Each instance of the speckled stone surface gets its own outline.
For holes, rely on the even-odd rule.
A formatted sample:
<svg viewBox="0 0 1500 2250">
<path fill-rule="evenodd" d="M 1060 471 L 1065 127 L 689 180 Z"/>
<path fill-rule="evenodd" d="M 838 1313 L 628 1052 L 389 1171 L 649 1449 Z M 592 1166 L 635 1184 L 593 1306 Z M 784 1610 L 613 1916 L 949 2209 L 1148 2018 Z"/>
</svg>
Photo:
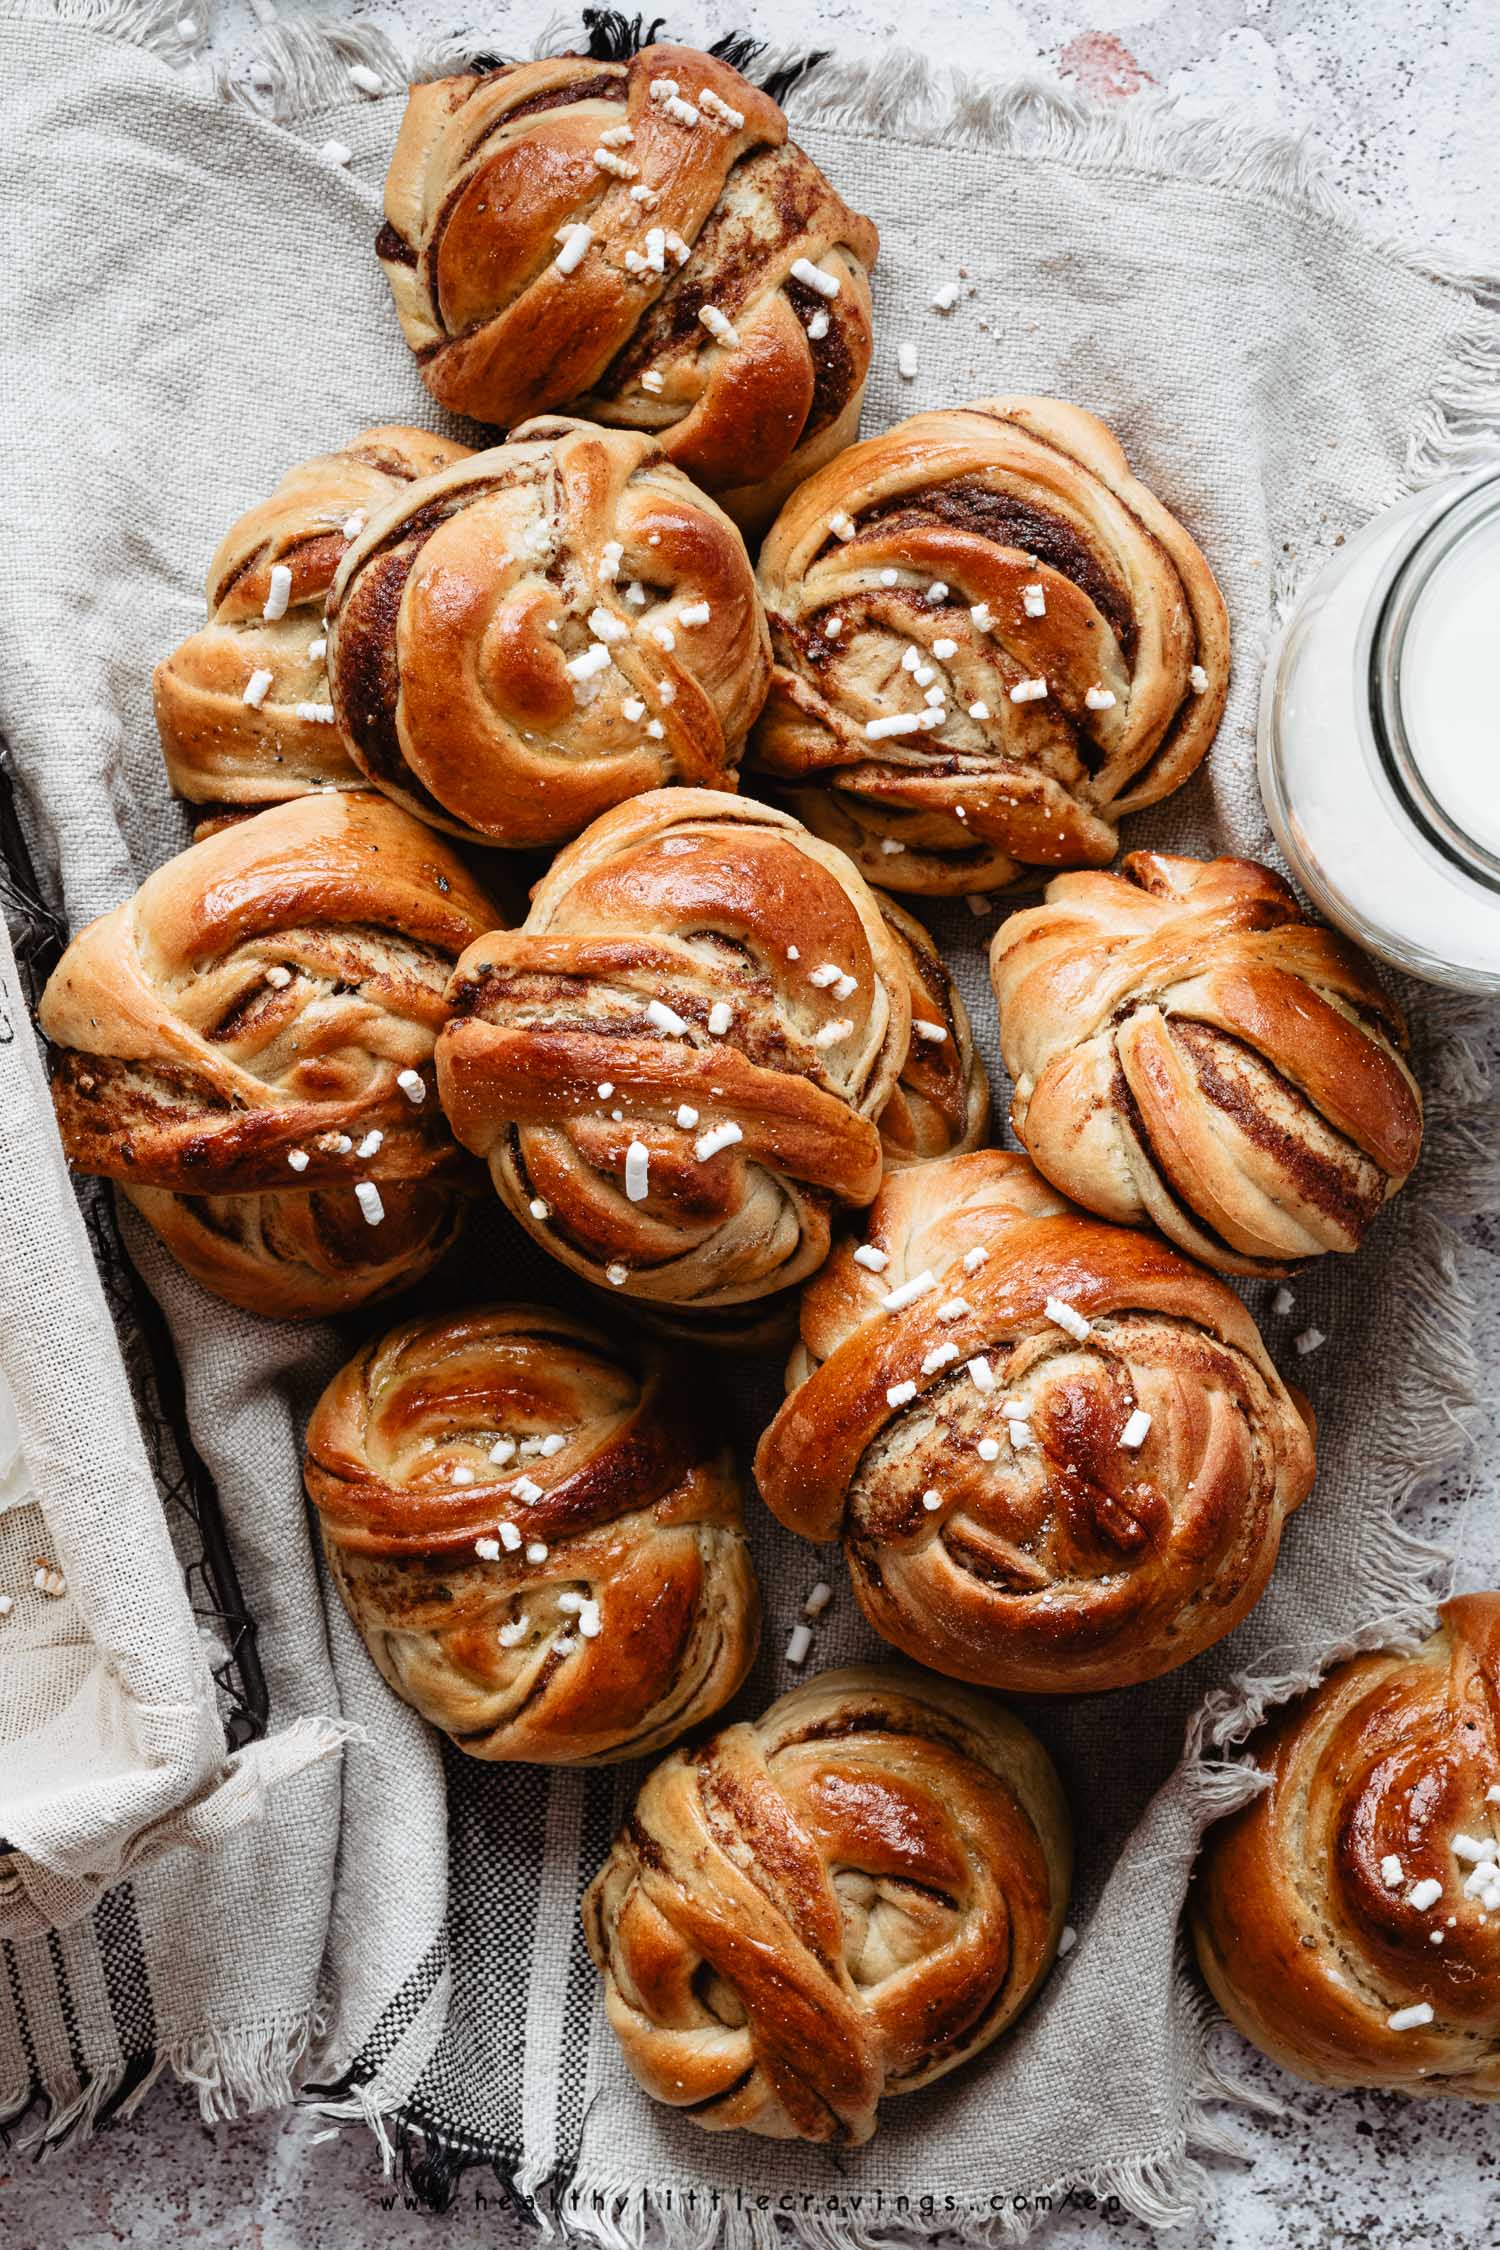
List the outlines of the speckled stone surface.
<svg viewBox="0 0 1500 2250">
<path fill-rule="evenodd" d="M 999 73 L 1038 68 L 1104 98 L 1127 99 L 1147 86 L 1317 136 L 1333 175 L 1378 226 L 1439 247 L 1448 262 L 1500 274 L 1493 83 L 1500 60 L 1500 14 L 1489 0 L 1081 0 L 1074 7 L 981 0 L 918 0 L 914 8 L 849 0 L 714 0 L 671 8 L 673 32 L 705 42 L 730 29 L 749 29 L 777 44 L 815 42 L 856 54 L 901 37 L 933 58 Z M 454 2250 L 516 2240 L 519 2229 L 494 2181 L 471 2174 L 446 2219 L 405 2209 L 362 2130 L 304 2112 L 205 2129 L 188 2092 L 163 2083 L 132 2122 L 111 2128 L 90 2147 L 39 2167 L 0 2158 L 0 2243 L 8 2250 L 177 2250 L 404 2250 L 419 2243 Z M 1246 2161 L 1210 2158 L 1201 2220 L 1167 2238 L 1183 2250 L 1297 2250 L 1357 2244 L 1411 2250 L 1440 2239 L 1461 2250 L 1500 2240 L 1500 2113 L 1478 2106 L 1312 2091 L 1262 2063 L 1226 2028 L 1215 2047 L 1224 2067 L 1282 2105 L 1280 2116 L 1238 2121 Z M 1500 1584 L 1500 1347 L 1500 1216 L 1463 1225 L 1462 1277 L 1477 1301 L 1490 1409 L 1476 1421 L 1470 1463 L 1420 1501 L 1412 1525 L 1455 1550 L 1454 1585 Z M 433 0 L 347 10 L 407 41 L 481 29 L 496 45 L 522 52 L 550 13 L 532 2 L 476 16 Z M 1134 2220 L 1076 2208 L 1055 2213 L 1038 2240 L 1057 2246 L 1152 2239 Z M 210 51 L 243 71 L 256 57 L 257 20 L 248 0 L 220 0 Z"/>
</svg>

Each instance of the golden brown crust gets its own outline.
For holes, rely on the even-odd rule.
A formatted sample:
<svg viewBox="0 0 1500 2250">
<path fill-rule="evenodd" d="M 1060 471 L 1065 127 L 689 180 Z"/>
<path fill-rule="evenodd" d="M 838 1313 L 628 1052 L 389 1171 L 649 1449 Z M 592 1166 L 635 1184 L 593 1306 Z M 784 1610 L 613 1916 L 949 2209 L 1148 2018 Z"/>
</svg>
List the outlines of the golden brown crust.
<svg viewBox="0 0 1500 2250">
<path fill-rule="evenodd" d="M 669 1382 L 661 1356 L 540 1307 L 501 1305 L 404 1325 L 365 1347 L 327 1386 L 307 1431 L 306 1486 L 320 1513 L 326 1559 L 351 1616 L 391 1688 L 472 1757 L 537 1763 L 603 1763 L 660 1749 L 722 1706 L 741 1683 L 756 1650 L 760 1609 L 731 1460 L 696 1417 L 685 1385 Z"/>
<path fill-rule="evenodd" d="M 1115 855 L 1117 818 L 1178 788 L 1202 758 L 1222 717 L 1229 669 L 1228 615 L 1206 562 L 1187 533 L 1133 474 L 1115 438 L 1094 416 L 1051 400 L 1016 396 L 916 416 L 847 451 L 796 490 L 767 536 L 758 567 L 776 657 L 771 692 L 752 743 L 752 763 L 816 831 L 849 851 L 868 878 L 898 890 L 933 895 L 1000 890 L 1024 880 L 1029 868 L 1104 864 Z M 921 730 L 870 737 L 868 725 L 896 715 L 923 715 Z M 1046 695 L 1013 700 L 1014 691 L 1040 680 Z"/>
<path fill-rule="evenodd" d="M 414 482 L 463 458 L 469 449 L 412 427 L 382 426 L 364 432 L 340 450 L 293 466 L 270 495 L 230 527 L 210 563 L 206 585 L 208 621 L 156 667 L 153 682 L 156 721 L 173 791 L 196 804 L 254 809 L 323 788 L 363 786 L 336 724 L 302 715 L 298 706 L 323 711 L 330 703 L 324 654 L 323 602 L 356 527 Z M 271 621 L 264 614 L 277 564 L 292 573 L 285 616 Z M 246 704 L 245 692 L 260 673 L 271 674 L 258 704 Z"/>
<path fill-rule="evenodd" d="M 792 1690 L 754 1723 L 733 1726 L 696 1750 L 678 1750 L 650 1776 L 582 1908 L 589 1948 L 605 1980 L 606 2014 L 639 2083 L 704 2128 L 826 2143 L 862 2143 L 875 2131 L 879 2101 L 932 2082 L 977 2053 L 1010 2026 L 1048 1971 L 1062 1930 L 1071 1870 L 1070 1826 L 1057 1777 L 1042 1746 L 1010 1712 L 930 1677 L 889 1668 L 829 1672 Z"/>
<path fill-rule="evenodd" d="M 1247 2038 L 1287 2069 L 1318 2083 L 1486 2099 L 1500 2098 L 1500 1594 L 1461 1596 L 1443 1605 L 1439 1629 L 1418 1652 L 1364 1655 L 1336 1667 L 1318 1687 L 1277 1714 L 1251 1744 L 1255 1761 L 1271 1778 L 1269 1789 L 1208 1833 L 1189 1897 L 1190 1926 L 1201 1967 L 1215 1996 Z M 1391 2017 L 1430 2008 L 1430 2019 L 1392 2028 Z"/>
<path fill-rule="evenodd" d="M 412 87 L 386 185 L 386 221 L 376 244 L 405 334 L 431 393 L 449 409 L 508 429 L 534 413 L 570 406 L 594 421 L 651 431 L 678 464 L 744 524 L 764 524 L 790 488 L 855 436 L 872 345 L 868 271 L 879 247 L 874 225 L 850 211 L 788 133 L 780 108 L 724 62 L 690 48 L 653 44 L 623 63 L 562 56 Z M 573 271 L 558 268 L 559 236 L 576 224 L 590 233 Z M 831 298 L 791 273 L 805 259 L 839 285 Z M 731 335 L 713 336 L 697 315 L 706 305 L 724 317 Z"/>
<path fill-rule="evenodd" d="M 264 1317 L 301 1321 L 334 1317 L 408 1288 L 432 1270 L 459 1235 L 468 1200 L 447 1181 L 385 1181 L 381 1190 L 384 1217 L 378 1226 L 369 1225 L 351 1188 L 214 1196 L 181 1196 L 164 1189 L 121 1183 L 121 1191 L 195 1281 L 226 1302 Z"/>
<path fill-rule="evenodd" d="M 750 563 L 735 525 L 642 435 L 551 417 L 411 488 L 371 520 L 341 564 L 328 601 L 328 672 L 337 720 L 362 771 L 414 815 L 461 837 L 492 844 L 532 848 L 568 840 L 617 802 L 672 781 L 732 790 L 747 731 L 765 696 L 770 648 Z"/>
<path fill-rule="evenodd" d="M 1421 1096 L 1408 1066 L 1405 1021 L 1357 947 L 1310 920 L 1279 876 L 1251 862 L 1133 853 L 1115 874 L 1089 872 L 1055 879 L 1042 905 L 1010 917 L 997 932 L 991 953 L 1004 1059 L 1015 1083 L 1011 1123 L 1045 1176 L 1085 1206 L 1122 1223 L 1152 1222 L 1190 1254 L 1226 1272 L 1281 1271 L 1286 1260 L 1356 1248 L 1368 1224 L 1417 1162 L 1422 1126 Z"/>
<path fill-rule="evenodd" d="M 447 1012 L 444 994 L 457 955 L 497 919 L 497 911 L 442 840 L 374 793 L 350 792 L 303 797 L 233 825 L 166 862 L 132 897 L 75 936 L 43 993 L 38 1019 L 52 1049 L 53 1091 L 66 1152 L 76 1169 L 181 1194 L 211 1196 L 296 1187 L 309 1189 L 457 1174 L 462 1163 L 433 1094 L 433 1043 Z M 414 1102 L 397 1082 L 405 1071 L 422 1081 Z"/>
<path fill-rule="evenodd" d="M 786 1526 L 817 1542 L 842 1537 L 857 1599 L 876 1630 L 903 1651 L 947 1675 L 1021 1693 L 1082 1693 L 1128 1685 L 1178 1667 L 1232 1630 L 1260 1596 L 1275 1560 L 1285 1519 L 1311 1488 L 1314 1446 L 1305 1418 L 1272 1367 L 1251 1318 L 1232 1290 L 1149 1235 L 1106 1226 L 1075 1211 L 1045 1185 L 1023 1156 L 985 1150 L 901 1171 L 887 1181 L 864 1226 L 865 1241 L 887 1259 L 878 1274 L 855 1262 L 855 1241 L 845 1239 L 803 1294 L 801 1345 L 788 1370 L 790 1396 L 760 1442 L 754 1471 L 765 1502 Z M 1046 1313 L 1055 1298 L 1092 1325 L 1078 1340 Z M 910 1304 L 887 1311 L 881 1299 L 928 1274 L 932 1281 Z M 1143 1442 L 1127 1449 L 1121 1439 L 1137 1410 L 1151 1417 Z"/>
<path fill-rule="evenodd" d="M 906 976 L 875 899 L 847 861 L 785 814 L 751 801 L 677 789 L 651 793 L 604 816 L 558 858 L 536 888 L 525 927 L 469 948 L 452 982 L 454 1017 L 438 1044 L 441 1099 L 460 1142 L 488 1162 L 498 1194 L 540 1244 L 591 1282 L 669 1304 L 717 1308 L 758 1299 L 805 1277 L 825 1255 L 833 1206 L 866 1202 L 878 1187 L 883 1159 L 877 1125 L 905 1060 L 910 1033 Z M 625 1172 L 633 1142 L 648 1154 L 648 1191 L 631 1201 Z M 737 1137 L 699 1158 L 697 1144 L 733 1126 Z M 813 973 L 830 964 L 839 981 L 814 984 Z"/>
</svg>

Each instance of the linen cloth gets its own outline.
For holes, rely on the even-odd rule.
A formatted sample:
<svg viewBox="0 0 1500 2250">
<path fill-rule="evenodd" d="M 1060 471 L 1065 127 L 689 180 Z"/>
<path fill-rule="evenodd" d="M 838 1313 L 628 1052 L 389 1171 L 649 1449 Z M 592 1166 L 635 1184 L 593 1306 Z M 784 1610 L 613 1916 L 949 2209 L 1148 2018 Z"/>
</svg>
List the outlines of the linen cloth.
<svg viewBox="0 0 1500 2250">
<path fill-rule="evenodd" d="M 0 2112 L 57 2141 L 140 2094 L 163 2065 L 193 2079 L 211 2116 L 314 2088 L 401 2137 L 434 2201 L 466 2161 L 488 2162 L 576 2230 L 605 2242 L 769 2241 L 781 2217 L 837 2247 L 935 2226 L 973 2240 L 1024 2233 L 1045 2194 L 1085 2181 L 1156 2220 L 1182 2211 L 1217 2087 L 1203 2060 L 1204 2005 L 1177 1952 L 1176 1922 L 1202 1824 L 1252 1785 L 1226 1752 L 1256 1712 L 1352 1637 L 1416 1627 L 1436 1562 L 1394 1520 L 1405 1491 L 1452 1456 L 1470 1384 L 1463 1303 L 1439 1209 L 1494 1193 L 1463 1009 L 1408 989 L 1431 1120 L 1423 1166 L 1355 1260 L 1329 1259 L 1297 1282 L 1295 1322 L 1272 1318 L 1264 1285 L 1247 1290 L 1274 1353 L 1315 1395 L 1321 1472 L 1262 1604 L 1227 1644 L 1153 1687 L 1034 1707 L 1078 1822 L 1077 1945 L 1014 2034 L 972 2067 L 888 2109 L 875 2143 L 843 2157 L 699 2132 L 636 2091 L 603 2024 L 576 1906 L 640 1773 L 488 1769 L 448 1751 L 384 1688 L 321 1573 L 300 1487 L 300 1431 L 323 1380 L 388 1313 L 307 1331 L 256 1321 L 208 1299 L 127 1216 L 130 1245 L 173 1327 L 197 1444 L 216 1477 L 271 1690 L 268 1737 L 226 1760 L 207 1669 L 150 1479 L 7 950 L 0 1035 L 0 1360 L 13 1385 L 30 1495 L 0 1509 L 0 1588 L 18 1592 L 0 1647 Z M 111 906 L 189 835 L 167 792 L 150 716 L 149 669 L 201 616 L 201 571 L 222 530 L 293 462 L 380 420 L 439 424 L 398 331 L 370 245 L 400 101 L 351 94 L 349 59 L 397 60 L 361 33 L 268 32 L 274 120 L 170 70 L 161 17 L 80 1 L 0 0 L 0 201 L 13 260 L 0 360 L 0 723 L 70 928 Z M 1364 237 L 1297 152 L 1159 108 L 1106 117 L 1035 89 L 936 86 L 911 56 L 823 69 L 788 104 L 798 138 L 882 233 L 866 433 L 918 408 L 996 392 L 1052 391 L 1102 412 L 1143 476 L 1196 533 L 1227 595 L 1236 640 L 1233 696 L 1208 766 L 1177 798 L 1128 824 L 1126 844 L 1272 856 L 1253 773 L 1254 700 L 1276 598 L 1389 498 L 1496 445 L 1500 320 L 1464 283 Z M 785 1633 L 816 1576 L 840 1590 L 816 1637 L 815 1667 L 881 1655 L 848 1596 L 840 1561 L 784 1535 L 752 1497 L 747 1506 L 769 1614 L 765 1649 L 735 1711 L 754 1711 L 790 1684 Z M 494 1206 L 421 1300 L 579 1295 Z M 955 905 L 928 915 L 961 979 L 1002 1115 L 1006 1098 L 983 955 L 996 921 Z M 780 1394 L 775 1366 L 729 1362 L 715 1379 L 729 1430 L 746 1456 Z M 45 1552 L 67 1571 L 65 1602 L 30 1595 L 30 1556 Z M 1316 1324 L 1330 1339 L 1310 1364 L 1295 1361 L 1290 1330 Z M 948 317 L 929 304 L 947 278 L 965 290 Z M 896 374 L 899 340 L 917 344 L 917 377 Z M 319 159 L 330 137 L 353 150 L 348 168 Z"/>
</svg>

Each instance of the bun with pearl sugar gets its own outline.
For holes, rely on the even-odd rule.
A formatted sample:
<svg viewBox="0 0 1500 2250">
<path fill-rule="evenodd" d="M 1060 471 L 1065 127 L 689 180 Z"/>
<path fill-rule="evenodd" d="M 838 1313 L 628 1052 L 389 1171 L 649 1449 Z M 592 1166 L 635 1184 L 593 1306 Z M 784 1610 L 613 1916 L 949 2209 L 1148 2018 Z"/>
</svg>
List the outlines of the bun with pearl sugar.
<svg viewBox="0 0 1500 2250">
<path fill-rule="evenodd" d="M 1018 1155 L 984 1150 L 899 1171 L 886 1181 L 859 1238 L 844 1240 L 802 1295 L 801 1342 L 788 1367 L 789 1396 L 759 1444 L 754 1471 L 764 1500 L 782 1524 L 815 1542 L 842 1539 L 857 1600 L 876 1631 L 907 1654 L 950 1676 L 1019 1693 L 1085 1693 L 1130 1685 L 1178 1667 L 1229 1633 L 1259 1598 L 1274 1564 L 1285 1520 L 1311 1489 L 1314 1445 L 1306 1419 L 1273 1368 L 1253 1322 L 1234 1292 L 1150 1235 L 1103 1225 L 1064 1203 Z"/>
<path fill-rule="evenodd" d="M 540 411 L 572 406 L 595 422 L 653 433 L 673 461 L 746 524 L 764 524 L 790 488 L 854 437 L 872 348 L 869 271 L 879 246 L 875 226 L 851 211 L 789 134 L 779 105 L 719 58 L 682 46 L 652 43 L 625 61 L 568 54 L 413 86 L 389 170 L 378 250 L 404 331 L 431 394 L 450 411 L 507 428 Z"/>
<path fill-rule="evenodd" d="M 1113 434 L 1093 415 L 1049 399 L 1012 396 L 919 415 L 849 449 L 795 491 L 767 536 L 758 564 L 775 657 L 771 692 L 752 744 L 752 761 L 812 829 L 850 852 L 868 878 L 900 891 L 933 895 L 998 891 L 1029 879 L 1032 869 L 1106 864 L 1116 855 L 1118 819 L 1169 794 L 1191 775 L 1215 735 L 1228 689 L 1228 617 L 1211 572 L 1189 534 L 1135 476 Z"/>
<path fill-rule="evenodd" d="M 1251 1754 L 1270 1786 L 1208 1833 L 1189 1897 L 1189 1922 L 1200 1966 L 1215 1997 L 1245 2036 L 1281 2066 L 1316 2083 L 1494 2100 L 1500 2090 L 1500 1593 L 1478 1593 L 1445 1602 L 1437 1631 L 1420 1648 L 1361 1655 L 1336 1666 L 1318 1686 L 1274 1715 L 1251 1742 Z"/>
<path fill-rule="evenodd" d="M 326 1311 L 329 1259 L 380 1289 L 430 1265 L 446 1229 L 434 1204 L 409 1191 L 459 1185 L 466 1167 L 434 1096 L 433 1050 L 454 960 L 498 915 L 445 842 L 375 794 L 350 792 L 307 796 L 235 823 L 166 862 L 126 901 L 75 936 L 43 992 L 38 1019 L 51 1048 L 53 1095 L 65 1148 L 75 1169 L 118 1180 L 200 1279 L 234 1301 L 281 1314 Z M 291 1226 L 266 1193 L 338 1195 L 336 1226 L 346 1227 L 351 1196 L 372 1233 L 394 1220 L 369 1262 L 311 1241 L 330 1221 L 326 1203 Z M 216 1199 L 258 1198 L 256 1212 L 231 1220 Z"/>
<path fill-rule="evenodd" d="M 836 2145 L 868 2141 L 882 2102 L 935 2082 L 1004 2034 L 1036 1991 L 1059 1948 L 1071 1872 L 1070 1823 L 1056 1774 L 1039 1741 L 1006 1710 L 932 1677 L 893 1669 L 830 1671 L 785 1695 L 756 1721 L 731 1727 L 698 1748 L 678 1750 L 650 1775 L 582 1907 L 588 1946 L 604 1980 L 606 2015 L 638 2082 L 701 2128 Z"/>
<path fill-rule="evenodd" d="M 459 1141 L 487 1162 L 498 1194 L 543 1248 L 594 1284 L 669 1305 L 715 1309 L 747 1303 L 806 1278 L 826 1256 L 833 1211 L 872 1198 L 883 1171 L 879 1121 L 906 1061 L 911 1031 L 909 973 L 872 894 L 846 858 L 780 811 L 746 800 L 685 789 L 644 795 L 604 816 L 557 858 L 536 888 L 522 929 L 491 934 L 464 954 L 450 988 L 454 1014 L 437 1048 L 441 1098 Z"/>
<path fill-rule="evenodd" d="M 658 1750 L 721 1707 L 740 1685 L 756 1650 L 760 1610 L 733 1467 L 657 1354 L 538 1307 L 501 1305 L 408 1324 L 365 1346 L 324 1391 L 307 1430 L 306 1485 L 320 1515 L 325 1556 L 347 1610 L 391 1689 L 472 1757 L 535 1763 L 598 1764 Z"/>
<path fill-rule="evenodd" d="M 468 457 L 410 490 L 368 523 L 341 565 L 328 600 L 328 674 L 336 718 L 362 771 L 413 815 L 467 840 L 516 848 L 563 843 L 615 803 L 670 782 L 732 790 L 747 731 L 765 698 L 770 649 L 750 563 L 736 526 L 641 434 L 555 418 L 527 423 L 505 444 Z"/>
<path fill-rule="evenodd" d="M 1011 916 L 996 933 L 991 961 L 1005 1062 L 1016 1085 L 1010 1114 L 1016 1133 L 1048 1180 L 1089 1208 L 1123 1223 L 1153 1223 L 1191 1255 L 1225 1272 L 1280 1272 L 1289 1260 L 1357 1248 L 1368 1225 L 1415 1165 L 1421 1144 L 1422 1100 L 1409 1066 L 1405 1020 L 1356 946 L 1310 919 L 1280 876 L 1254 863 L 1225 858 L 1205 862 L 1142 851 L 1125 857 L 1118 873 L 1067 874 L 1049 885 L 1043 904 Z"/>
<path fill-rule="evenodd" d="M 367 520 L 413 483 L 466 457 L 467 447 L 402 425 L 367 429 L 341 450 L 294 465 L 271 494 L 232 525 L 212 557 L 206 583 L 207 621 L 155 668 L 153 683 L 156 722 L 173 791 L 195 804 L 253 810 L 322 788 L 364 786 L 334 719 L 328 684 L 324 603 L 339 564 Z"/>
</svg>

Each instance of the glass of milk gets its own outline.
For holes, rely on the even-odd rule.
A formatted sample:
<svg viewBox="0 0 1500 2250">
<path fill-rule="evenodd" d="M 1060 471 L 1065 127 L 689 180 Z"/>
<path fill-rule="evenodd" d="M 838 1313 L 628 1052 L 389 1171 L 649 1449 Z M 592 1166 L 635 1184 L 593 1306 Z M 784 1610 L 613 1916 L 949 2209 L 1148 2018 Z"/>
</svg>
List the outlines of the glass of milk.
<svg viewBox="0 0 1500 2250">
<path fill-rule="evenodd" d="M 1305 592 L 1273 652 L 1262 688 L 1259 730 L 1260 780 L 1268 815 L 1294 874 L 1321 912 L 1382 959 L 1428 981 L 1476 992 L 1500 992 L 1500 469 L 1500 464 L 1426 489 L 1379 516 L 1337 554 Z"/>
</svg>

